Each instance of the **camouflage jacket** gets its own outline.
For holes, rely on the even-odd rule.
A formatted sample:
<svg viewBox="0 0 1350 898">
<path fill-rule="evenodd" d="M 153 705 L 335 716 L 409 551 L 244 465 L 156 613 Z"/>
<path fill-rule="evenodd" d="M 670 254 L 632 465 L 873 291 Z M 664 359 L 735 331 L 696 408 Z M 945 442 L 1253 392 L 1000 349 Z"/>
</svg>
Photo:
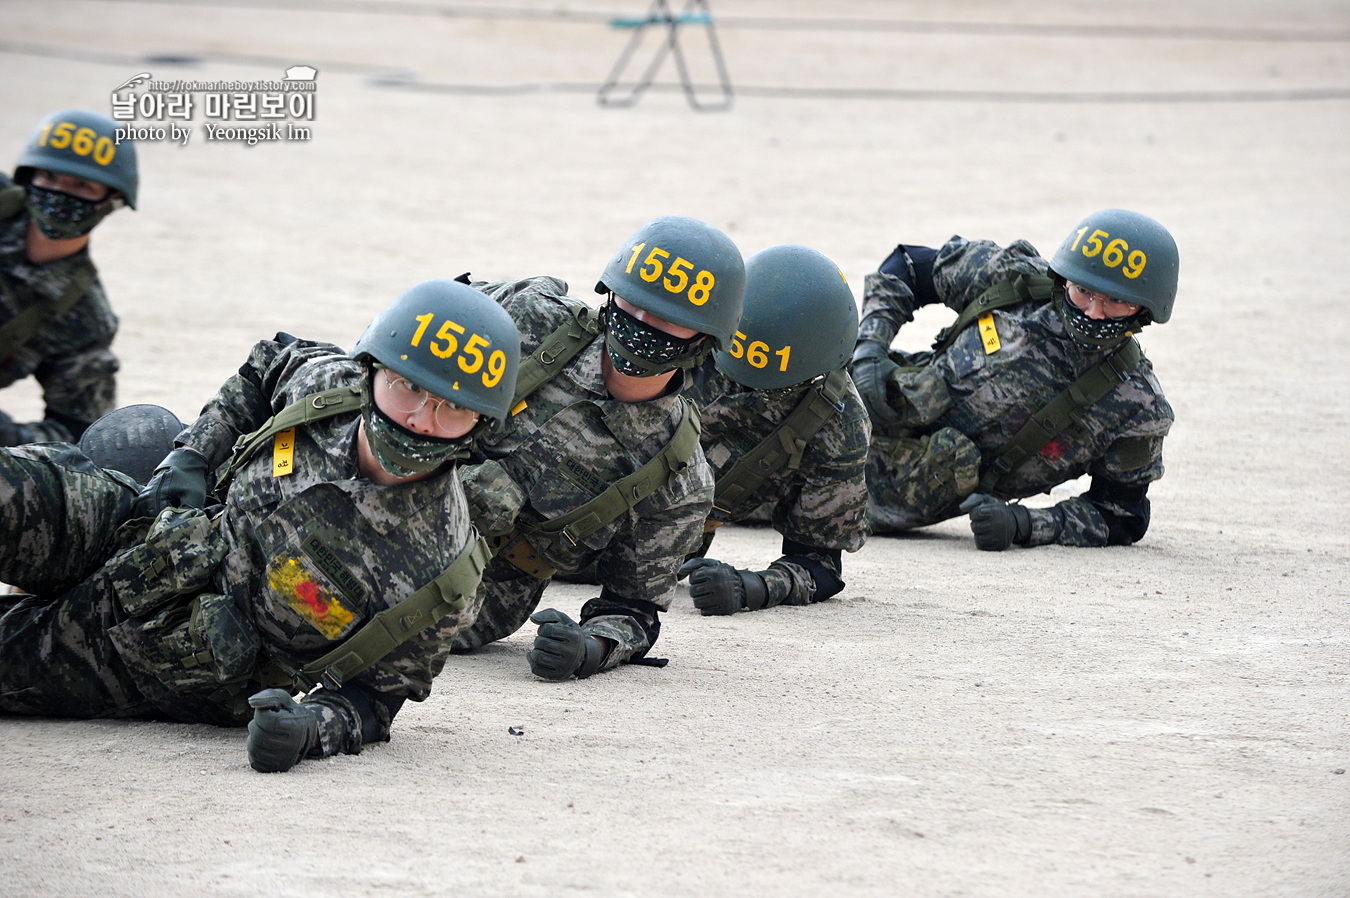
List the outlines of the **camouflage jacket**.
<svg viewBox="0 0 1350 898">
<path fill-rule="evenodd" d="M 1035 456 L 1002 480 L 995 491 L 1000 498 L 1018 498 L 1049 491 L 1055 485 L 1088 473 L 1093 477 L 1089 491 L 1047 509 L 1031 509 L 1032 544 L 1100 545 L 1133 542 L 1143 535 L 1149 520 L 1147 485 L 1163 475 L 1162 444 L 1174 416 L 1146 357 L 1131 376 L 1082 414 L 1080 423 L 1057 436 Z M 993 312 L 1000 348 L 987 354 L 977 327 L 969 326 L 946 348 L 918 360 L 939 376 L 951 401 L 928 429 L 953 428 L 974 442 L 986 466 L 1030 417 L 1103 357 L 1103 352 L 1083 349 L 1069 337 L 1052 303 L 1016 305 Z M 1023 273 L 1046 274 L 1048 265 L 1031 245 L 1021 240 L 1004 249 L 988 241 L 968 241 L 955 236 L 940 249 L 932 272 L 936 296 L 958 313 L 995 283 Z M 899 279 L 877 273 L 867 279 L 859 337 L 889 344 L 901 325 L 912 319 L 914 293 Z"/>
<path fill-rule="evenodd" d="M 670 443 L 682 416 L 681 387 L 648 402 L 623 402 L 610 396 L 602 379 L 603 336 L 594 340 L 554 377 L 539 387 L 505 425 L 480 441 L 488 462 L 463 468 L 462 477 L 471 506 L 495 506 L 501 521 L 479 524 L 485 532 L 509 529 L 515 519 L 539 525 L 573 510 L 605 490 L 613 482 L 638 470 Z M 668 610 L 678 565 L 698 544 L 711 504 L 713 480 L 702 451 L 696 450 L 690 464 L 667 484 L 573 547 L 540 540 L 533 545 L 558 572 L 576 574 L 594 564 L 602 590 L 602 601 L 589 603 L 583 614 L 584 629 L 617 642 L 603 665 L 607 669 L 647 650 L 651 638 L 635 621 L 655 622 L 655 611 Z M 570 310 L 579 302 L 566 296 L 567 284 L 555 278 L 541 277 L 517 281 L 474 285 L 503 305 L 521 332 L 524 359 L 559 327 L 572 320 Z"/>
<path fill-rule="evenodd" d="M 351 411 L 297 428 L 292 473 L 274 477 L 271 445 L 255 453 L 229 482 L 218 524 L 228 552 L 215 574 L 215 588 L 246 610 L 262 641 L 259 663 L 272 659 L 296 668 L 326 653 L 382 610 L 399 602 L 440 574 L 466 546 L 471 531 L 466 502 L 452 467 L 423 480 L 392 486 L 377 486 L 360 476 L 355 445 L 360 412 Z M 239 373 L 231 377 L 177 441 L 205 454 L 214 469 L 226 461 L 237 436 L 257 430 L 273 413 L 312 393 L 361 382 L 362 368 L 335 345 L 305 341 L 283 342 L 268 340 L 257 343 Z M 387 738 L 389 721 L 404 699 L 423 700 L 444 663 L 447 648 L 438 634 L 471 624 L 476 608 L 471 607 L 399 646 L 340 691 L 355 702 L 332 701 L 342 714 L 365 712 L 364 742 Z M 378 730 L 371 733 L 371 712 Z"/>
<path fill-rule="evenodd" d="M 769 604 L 806 604 L 816 599 L 817 581 L 809 566 L 813 563 L 826 566 L 834 578 L 842 580 L 841 551 L 857 551 L 865 541 L 867 495 L 865 479 L 866 461 L 871 429 L 867 414 L 850 380 L 842 411 L 828 420 L 807 445 L 796 470 L 785 466 L 767 478 L 757 492 L 772 507 L 771 518 L 774 528 L 784 537 L 783 556 L 764 573 L 769 586 Z M 784 389 L 755 391 L 728 379 L 717 370 L 711 358 L 695 371 L 691 396 L 702 406 L 702 448 L 719 481 L 739 460 L 773 432 L 801 401 L 809 385 L 804 384 Z M 747 506 L 727 522 L 743 520 L 755 510 Z"/>
<path fill-rule="evenodd" d="M 77 441 L 84 428 L 115 407 L 115 375 L 120 365 L 110 349 L 119 322 L 110 307 L 101 284 L 97 277 L 74 307 L 0 361 L 0 388 L 33 375 L 43 390 L 46 419 L 21 426 L 21 437 L 24 442 Z M 30 216 L 24 212 L 0 222 L 0 326 L 14 318 L 20 311 L 40 302 L 54 302 L 89 258 L 87 247 L 68 257 L 39 265 L 27 261 L 24 244 Z M 0 189 L 8 185 L 8 179 L 0 175 Z"/>
</svg>

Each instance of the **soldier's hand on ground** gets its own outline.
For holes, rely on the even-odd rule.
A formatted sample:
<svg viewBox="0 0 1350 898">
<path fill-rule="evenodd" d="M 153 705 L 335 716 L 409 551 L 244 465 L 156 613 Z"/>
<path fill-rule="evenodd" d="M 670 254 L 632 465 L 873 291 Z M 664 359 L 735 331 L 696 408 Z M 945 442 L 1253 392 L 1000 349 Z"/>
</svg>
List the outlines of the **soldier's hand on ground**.
<svg viewBox="0 0 1350 898">
<path fill-rule="evenodd" d="M 170 452 L 158 466 L 147 484 L 138 495 L 133 506 L 133 517 L 154 517 L 165 508 L 172 507 L 189 508 L 204 508 L 207 492 L 208 461 L 202 454 L 188 447 L 179 447 Z"/>
<path fill-rule="evenodd" d="M 899 367 L 890 357 L 887 347 L 875 340 L 867 340 L 860 343 L 855 350 L 851 367 L 851 376 L 865 407 L 874 423 L 880 426 L 899 426 L 899 417 L 887 402 L 887 383 Z"/>
<path fill-rule="evenodd" d="M 999 551 L 1007 549 L 1014 543 L 1025 544 L 1031 536 L 1031 524 L 1029 511 L 1019 504 L 1008 504 L 984 493 L 974 493 L 961 503 L 960 510 L 969 514 L 971 527 L 978 549 L 988 551 Z"/>
<path fill-rule="evenodd" d="M 724 563 L 709 559 L 697 559 L 705 563 L 691 569 L 689 574 L 690 592 L 695 606 L 704 616 L 729 615 L 750 607 L 762 607 L 767 588 L 762 575 L 751 571 L 738 569 Z M 687 562 L 682 568 L 690 566 L 693 562 Z"/>
<path fill-rule="evenodd" d="M 716 565 L 720 563 L 715 560 L 704 557 L 696 557 L 688 559 L 682 563 L 677 572 L 677 580 L 684 580 L 694 572 L 702 568 Z"/>
<path fill-rule="evenodd" d="M 266 773 L 287 771 L 301 761 L 316 744 L 318 733 L 318 717 L 314 711 L 296 702 L 289 693 L 281 689 L 266 689 L 250 697 L 249 703 L 254 709 L 254 718 L 248 725 L 247 749 L 250 765 L 257 771 Z"/>
<path fill-rule="evenodd" d="M 564 680 L 574 675 L 580 678 L 588 677 L 599 669 L 605 654 L 605 646 L 600 640 L 585 633 L 577 623 L 556 609 L 545 609 L 531 614 L 530 621 L 539 625 L 533 649 L 525 655 L 535 676 L 551 680 Z"/>
</svg>

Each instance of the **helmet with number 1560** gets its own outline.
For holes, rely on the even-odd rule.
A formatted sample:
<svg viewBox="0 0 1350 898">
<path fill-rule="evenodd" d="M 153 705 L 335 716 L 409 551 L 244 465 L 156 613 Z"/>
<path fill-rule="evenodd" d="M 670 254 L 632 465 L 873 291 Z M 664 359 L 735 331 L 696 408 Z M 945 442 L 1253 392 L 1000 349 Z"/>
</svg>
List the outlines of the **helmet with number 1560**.
<svg viewBox="0 0 1350 898">
<path fill-rule="evenodd" d="M 724 233 L 694 218 L 670 215 L 651 220 L 626 241 L 607 265 L 595 290 L 600 293 L 611 293 L 668 322 L 711 336 L 716 347 L 727 346 L 740 318 L 745 284 L 745 266 L 738 248 Z"/>
<path fill-rule="evenodd" d="M 507 312 L 487 295 L 464 284 L 449 280 L 431 280 L 416 285 L 403 293 L 375 317 L 353 348 L 352 357 L 358 360 L 375 360 L 422 388 L 457 405 L 501 421 L 508 417 L 520 361 L 520 334 Z"/>
<path fill-rule="evenodd" d="M 1146 309 L 1152 321 L 1160 323 L 1169 320 L 1177 290 L 1179 259 L 1176 243 L 1167 229 L 1150 217 L 1124 209 L 1105 209 L 1089 215 L 1065 239 L 1050 261 L 1054 274 L 1118 301 L 1136 304 Z"/>
<path fill-rule="evenodd" d="M 32 179 L 34 170 L 41 169 L 105 185 L 120 194 L 127 206 L 136 209 L 138 182 L 137 158 L 134 143 L 129 140 L 117 140 L 115 122 L 106 116 L 85 110 L 71 109 L 55 112 L 39 123 L 17 161 L 14 177 L 16 183 L 26 187 Z"/>
</svg>

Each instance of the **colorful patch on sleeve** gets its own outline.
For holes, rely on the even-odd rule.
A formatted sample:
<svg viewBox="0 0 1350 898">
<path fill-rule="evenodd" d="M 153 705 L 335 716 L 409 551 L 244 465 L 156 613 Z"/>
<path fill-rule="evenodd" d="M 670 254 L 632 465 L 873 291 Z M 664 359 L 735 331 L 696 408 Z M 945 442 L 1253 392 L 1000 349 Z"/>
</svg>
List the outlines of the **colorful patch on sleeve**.
<svg viewBox="0 0 1350 898">
<path fill-rule="evenodd" d="M 273 590 L 287 602 L 298 614 L 331 640 L 339 639 L 343 631 L 354 619 L 354 613 L 342 605 L 337 598 L 314 580 L 312 576 L 295 557 L 274 559 L 268 570 L 269 582 Z"/>
</svg>

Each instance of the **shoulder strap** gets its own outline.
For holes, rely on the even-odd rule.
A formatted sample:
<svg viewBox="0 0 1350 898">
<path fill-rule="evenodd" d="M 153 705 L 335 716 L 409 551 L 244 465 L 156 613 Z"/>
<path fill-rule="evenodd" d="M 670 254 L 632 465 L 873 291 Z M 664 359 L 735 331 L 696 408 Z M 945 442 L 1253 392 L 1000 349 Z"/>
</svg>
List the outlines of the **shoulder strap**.
<svg viewBox="0 0 1350 898">
<path fill-rule="evenodd" d="M 55 300 L 49 301 L 41 298 L 24 308 L 13 318 L 0 327 L 0 358 L 6 357 L 39 334 L 46 324 L 63 316 L 81 299 L 97 277 L 97 271 L 91 260 L 87 259 L 74 272 L 70 281 L 62 292 Z M 6 292 L 26 293 L 32 296 L 32 291 L 13 282 L 10 278 L 0 275 L 0 284 Z"/>
<path fill-rule="evenodd" d="M 277 434 L 289 428 L 310 423 L 360 408 L 362 387 L 358 386 L 343 386 L 308 395 L 286 407 L 271 417 L 257 430 L 240 436 L 233 447 L 231 457 L 227 465 L 218 472 L 214 489 L 218 492 L 226 486 L 240 467 L 249 460 L 255 452 Z"/>
<path fill-rule="evenodd" d="M 600 329 L 597 313 L 587 306 L 579 304 L 571 309 L 572 320 L 557 329 L 519 366 L 516 387 L 512 403 L 512 414 L 516 413 L 520 403 L 540 386 L 555 377 L 559 371 L 599 335 Z"/>
<path fill-rule="evenodd" d="M 712 515 L 718 521 L 730 520 L 754 499 L 758 490 L 769 477 L 784 467 L 794 470 L 799 468 L 803 451 L 809 442 L 830 419 L 844 410 L 843 399 L 847 392 L 846 376 L 842 370 L 836 370 L 810 388 L 807 393 L 775 429 L 717 480 Z"/>
<path fill-rule="evenodd" d="M 574 546 L 670 482 L 672 478 L 685 470 L 699 445 L 701 422 L 697 408 L 687 398 L 680 396 L 682 417 L 671 440 L 660 452 L 635 472 L 611 484 L 606 490 L 570 512 L 537 525 L 517 521 L 517 528 L 531 538 L 541 537 L 557 545 Z"/>
<path fill-rule="evenodd" d="M 0 189 L 0 221 L 9 219 L 19 214 L 24 208 L 27 198 L 27 191 L 25 187 L 18 185 L 11 184 Z"/>
<path fill-rule="evenodd" d="M 442 573 L 397 604 L 376 614 L 355 633 L 329 652 L 294 672 L 293 683 L 297 691 L 308 691 L 321 683 L 327 688 L 335 690 L 379 661 L 394 649 L 451 613 L 462 611 L 476 592 L 490 558 L 487 543 L 476 530 L 471 531 L 469 544 Z"/>
<path fill-rule="evenodd" d="M 1001 480 L 1039 452 L 1048 443 L 1078 419 L 1080 413 L 1096 403 L 1116 386 L 1129 378 L 1143 356 L 1142 349 L 1134 338 L 1130 337 L 1117 349 L 1082 375 L 1067 388 L 1034 414 L 1003 448 L 989 468 L 982 474 L 978 490 L 990 494 Z"/>
<path fill-rule="evenodd" d="M 933 352 L 939 352 L 951 345 L 963 330 L 982 315 L 993 310 L 1007 307 L 1029 301 L 1044 302 L 1050 299 L 1054 281 L 1049 275 L 1019 274 L 1014 277 L 1003 280 L 989 287 L 964 309 L 953 323 L 940 332 L 933 345 Z"/>
</svg>

